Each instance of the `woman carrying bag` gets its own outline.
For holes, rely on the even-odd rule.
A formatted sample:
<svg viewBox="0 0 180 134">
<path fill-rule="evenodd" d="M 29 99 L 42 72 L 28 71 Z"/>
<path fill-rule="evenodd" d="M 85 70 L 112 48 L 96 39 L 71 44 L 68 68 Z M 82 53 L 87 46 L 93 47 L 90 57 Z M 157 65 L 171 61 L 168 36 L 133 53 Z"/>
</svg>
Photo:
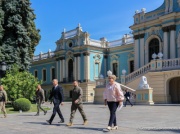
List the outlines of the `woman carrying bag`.
<svg viewBox="0 0 180 134">
<path fill-rule="evenodd" d="M 105 107 L 107 104 L 110 112 L 110 116 L 109 120 L 108 127 L 106 128 L 108 131 L 118 129 L 117 123 L 116 120 L 116 111 L 118 107 L 119 106 L 123 105 L 123 103 L 124 97 L 123 92 L 120 86 L 121 85 L 114 80 L 116 80 L 116 76 L 114 75 L 110 75 L 109 77 L 108 75 L 109 83 L 107 85 L 103 95 L 104 99 Z"/>
</svg>

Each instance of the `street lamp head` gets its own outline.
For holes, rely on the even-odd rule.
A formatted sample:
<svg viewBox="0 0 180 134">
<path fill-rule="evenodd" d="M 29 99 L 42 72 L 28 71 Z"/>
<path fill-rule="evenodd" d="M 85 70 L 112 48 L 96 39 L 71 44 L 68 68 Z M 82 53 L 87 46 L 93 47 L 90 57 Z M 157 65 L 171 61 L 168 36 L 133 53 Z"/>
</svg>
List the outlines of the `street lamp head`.
<svg viewBox="0 0 180 134">
<path fill-rule="evenodd" d="M 113 74 L 112 73 L 109 69 L 109 71 L 107 71 L 107 75 L 109 76 Z"/>
<path fill-rule="evenodd" d="M 1 66 L 0 64 L 1 68 L 1 70 L 4 71 L 6 71 L 7 67 L 7 64 L 5 62 L 1 62 Z"/>
</svg>

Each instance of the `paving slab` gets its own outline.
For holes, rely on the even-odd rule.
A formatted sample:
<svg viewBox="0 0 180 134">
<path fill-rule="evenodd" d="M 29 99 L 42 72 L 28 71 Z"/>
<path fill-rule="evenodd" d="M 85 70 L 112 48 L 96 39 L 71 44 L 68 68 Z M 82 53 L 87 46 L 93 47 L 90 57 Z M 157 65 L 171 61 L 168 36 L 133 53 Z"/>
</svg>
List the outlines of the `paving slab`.
<svg viewBox="0 0 180 134">
<path fill-rule="evenodd" d="M 51 117 L 52 110 L 48 111 L 47 115 L 43 115 L 43 112 L 41 112 L 40 116 L 35 116 L 34 117 L 35 113 L 27 113 L 9 114 L 7 118 L 0 118 L 0 134 L 73 134 L 93 134 L 111 133 L 114 134 L 171 134 L 175 134 L 180 133 L 180 105 L 158 105 L 152 106 L 138 105 L 123 107 L 117 114 L 117 120 L 119 128 L 118 130 L 113 130 L 109 132 L 104 132 L 103 129 L 107 127 L 108 122 L 109 118 L 109 111 L 107 106 L 101 105 L 88 104 L 84 104 L 84 110 L 86 114 L 88 119 L 88 123 L 86 126 L 82 125 L 83 121 L 79 111 L 77 111 L 75 116 L 74 123 L 73 127 L 67 127 L 66 124 L 69 120 L 71 103 L 65 103 L 64 106 L 60 106 L 60 107 L 65 119 L 65 123 L 61 124 L 58 123 L 60 120 L 57 114 L 51 126 L 45 122 Z M 47 106 L 54 107 L 48 103 L 46 103 Z"/>
</svg>

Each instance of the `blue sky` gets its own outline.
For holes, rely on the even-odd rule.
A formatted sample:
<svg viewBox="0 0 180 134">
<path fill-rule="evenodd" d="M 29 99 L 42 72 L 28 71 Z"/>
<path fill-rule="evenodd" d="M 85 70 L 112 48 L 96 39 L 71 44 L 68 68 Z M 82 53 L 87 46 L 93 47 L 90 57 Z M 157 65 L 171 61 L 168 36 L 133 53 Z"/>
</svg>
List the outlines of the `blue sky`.
<svg viewBox="0 0 180 134">
<path fill-rule="evenodd" d="M 55 42 L 61 37 L 61 33 L 65 27 L 66 31 L 71 30 L 77 27 L 79 22 L 81 24 L 83 31 L 90 33 L 90 38 L 99 40 L 102 37 L 106 37 L 108 41 L 119 39 L 125 34 L 130 32 L 129 26 L 133 25 L 133 17 L 136 10 L 140 10 L 145 7 L 147 12 L 151 11 L 161 6 L 164 0 L 30 0 L 32 4 L 31 6 L 34 10 L 36 17 L 35 23 L 37 28 L 41 30 L 40 34 L 41 36 L 41 40 L 36 48 L 35 55 L 37 55 L 41 52 L 46 53 L 50 48 L 53 52 L 55 50 L 56 46 Z"/>
</svg>

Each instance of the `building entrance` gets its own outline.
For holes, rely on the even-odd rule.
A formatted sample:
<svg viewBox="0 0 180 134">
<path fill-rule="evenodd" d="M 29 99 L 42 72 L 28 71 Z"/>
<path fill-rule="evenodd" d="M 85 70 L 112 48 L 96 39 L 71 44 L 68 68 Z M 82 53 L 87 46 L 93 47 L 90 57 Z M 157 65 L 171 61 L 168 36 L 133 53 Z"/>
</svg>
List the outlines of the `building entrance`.
<svg viewBox="0 0 180 134">
<path fill-rule="evenodd" d="M 180 77 L 176 77 L 176 78 L 171 79 L 169 83 L 169 93 L 171 97 L 171 102 L 176 104 L 180 104 Z"/>
</svg>

